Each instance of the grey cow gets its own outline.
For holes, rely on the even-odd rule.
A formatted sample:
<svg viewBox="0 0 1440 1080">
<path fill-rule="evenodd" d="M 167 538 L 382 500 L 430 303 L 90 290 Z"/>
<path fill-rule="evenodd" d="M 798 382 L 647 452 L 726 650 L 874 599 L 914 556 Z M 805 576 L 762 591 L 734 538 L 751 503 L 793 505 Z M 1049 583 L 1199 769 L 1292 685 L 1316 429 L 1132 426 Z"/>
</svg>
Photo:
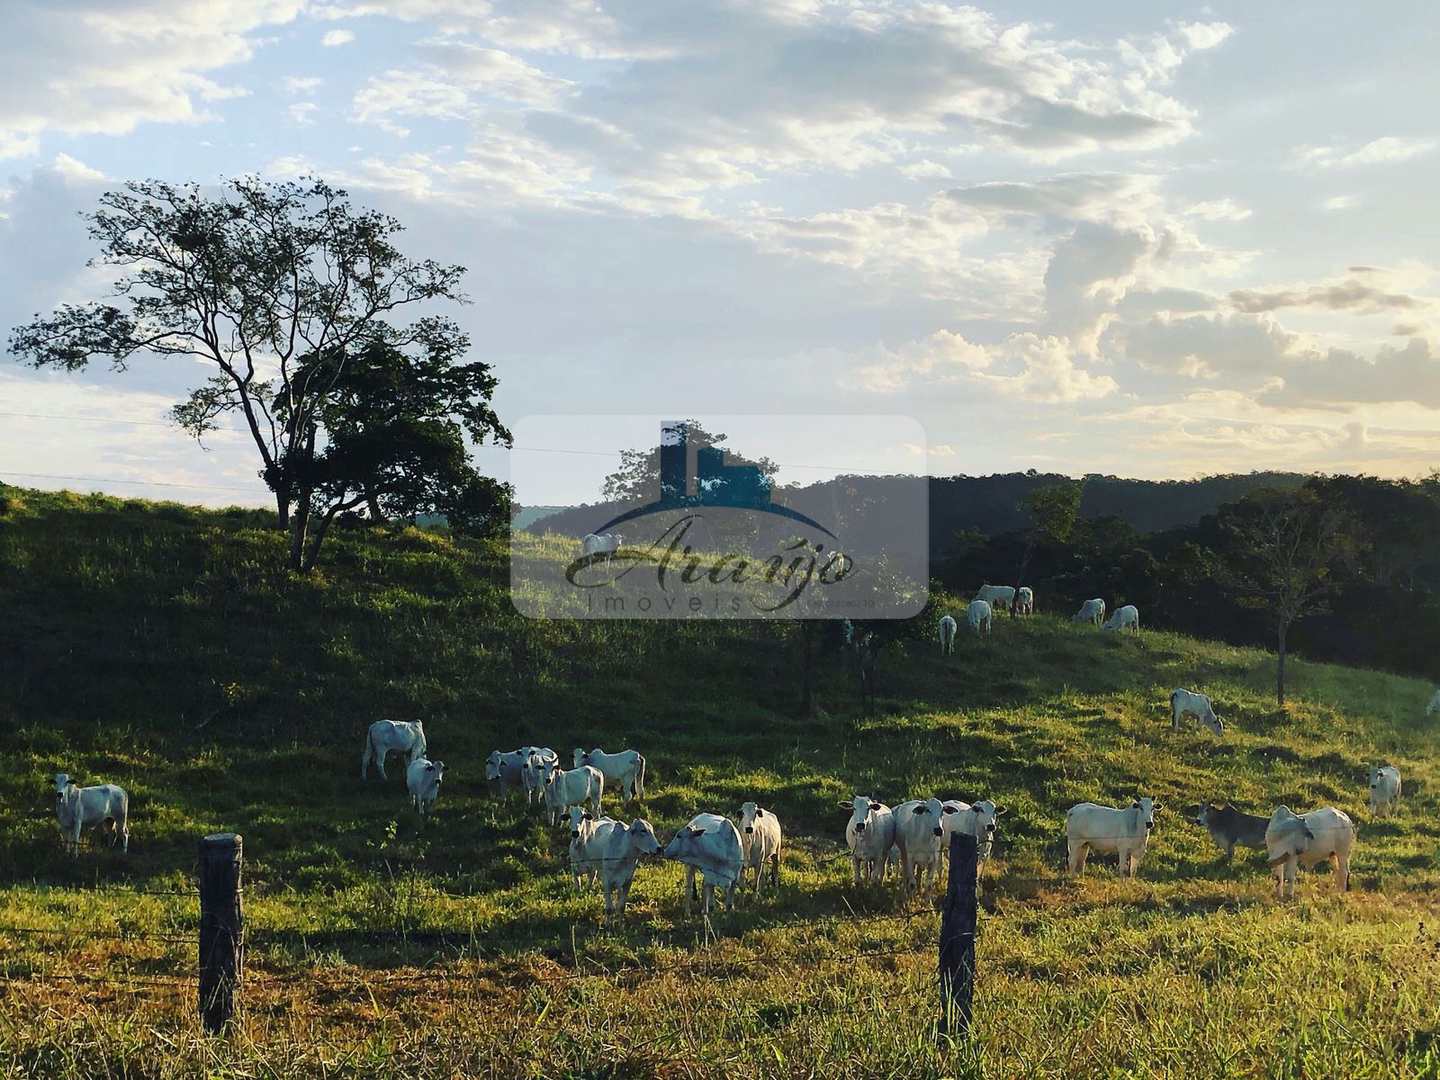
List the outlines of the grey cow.
<svg viewBox="0 0 1440 1080">
<path fill-rule="evenodd" d="M 1191 822 L 1206 828 L 1215 844 L 1225 851 L 1225 861 L 1232 861 L 1236 844 L 1259 849 L 1265 849 L 1265 833 L 1270 819 L 1239 811 L 1228 801 L 1224 806 L 1202 803 L 1190 808 L 1189 815 Z"/>
</svg>

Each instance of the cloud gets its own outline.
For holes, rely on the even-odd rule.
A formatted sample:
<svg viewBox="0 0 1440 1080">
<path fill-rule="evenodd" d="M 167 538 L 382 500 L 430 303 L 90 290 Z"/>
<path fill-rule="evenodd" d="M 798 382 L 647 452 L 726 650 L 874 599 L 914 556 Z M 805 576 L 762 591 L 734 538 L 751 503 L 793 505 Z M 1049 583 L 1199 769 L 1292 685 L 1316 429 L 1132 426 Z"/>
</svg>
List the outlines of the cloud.
<svg viewBox="0 0 1440 1080">
<path fill-rule="evenodd" d="M 1157 176 L 1143 174 L 1099 173 L 1071 173 L 1034 181 L 1006 181 L 988 182 L 946 191 L 947 198 L 1001 220 L 1008 217 L 1031 216 L 1073 221 L 1139 220 L 1159 206 Z"/>
<path fill-rule="evenodd" d="M 908 178 L 916 180 L 927 179 L 951 179 L 952 175 L 948 167 L 940 163 L 927 159 L 900 166 L 899 172 Z"/>
<path fill-rule="evenodd" d="M 214 118 L 209 105 L 243 95 L 243 90 L 214 81 L 209 73 L 244 63 L 254 55 L 260 32 L 295 20 L 303 0 L 213 0 L 201 5 L 174 0 L 127 0 L 110 4 L 95 0 L 78 0 L 63 5 L 20 2 L 6 8 L 6 32 L 0 40 L 0 69 L 5 72 L 6 92 L 0 99 L 0 158 L 37 154 L 44 133 L 125 135 L 146 123 L 202 123 Z"/>
<path fill-rule="evenodd" d="M 1247 220 L 1252 216 L 1252 211 L 1228 198 L 1203 202 L 1192 205 L 1185 212 L 1186 216 L 1210 222 L 1237 222 Z"/>
<path fill-rule="evenodd" d="M 319 106 L 310 102 L 292 103 L 287 110 L 287 115 L 292 123 L 303 126 L 313 124 L 315 115 L 320 111 Z"/>
<path fill-rule="evenodd" d="M 325 82 L 323 78 L 316 76 L 285 76 L 282 80 L 282 85 L 287 93 L 297 96 L 309 96 Z"/>
<path fill-rule="evenodd" d="M 341 29 L 328 31 L 322 36 L 320 44 L 324 47 L 329 48 L 340 47 L 354 42 L 356 36 L 352 31 Z"/>
<path fill-rule="evenodd" d="M 1377 165 L 1401 163 L 1433 152 L 1438 144 L 1434 138 L 1385 136 L 1371 141 L 1356 148 L 1349 148 L 1337 145 L 1300 147 L 1296 152 L 1297 163 L 1302 166 L 1323 169 L 1345 169 Z"/>
<path fill-rule="evenodd" d="M 1252 375 L 1272 372 L 1287 362 L 1299 339 L 1268 317 L 1243 314 L 1201 314 L 1180 316 L 1162 312 L 1141 323 L 1112 326 L 1105 347 L 1119 352 L 1146 370 L 1180 376 L 1189 379 L 1214 379 L 1223 373 Z"/>
<path fill-rule="evenodd" d="M 64 153 L 60 153 L 55 156 L 52 166 L 57 173 L 70 183 L 81 182 L 98 182 L 106 179 L 104 173 L 91 167 L 71 156 Z"/>
<path fill-rule="evenodd" d="M 1330 349 L 1321 354 L 1308 356 L 1290 366 L 1283 375 L 1283 385 L 1269 388 L 1260 399 L 1268 403 L 1290 406 L 1332 406 L 1337 403 L 1349 404 L 1410 402 L 1432 409 L 1440 409 L 1440 356 L 1426 338 L 1413 337 L 1403 346 L 1382 345 L 1370 360 L 1344 349 Z"/>
<path fill-rule="evenodd" d="M 1408 310 L 1431 306 L 1429 301 L 1405 294 L 1388 292 L 1352 278 L 1334 284 L 1279 291 L 1236 290 L 1229 293 L 1229 301 L 1236 310 L 1252 314 L 1273 311 L 1289 307 L 1305 307 L 1364 314 L 1392 310 Z"/>
<path fill-rule="evenodd" d="M 1361 200 L 1359 196 L 1353 195 L 1337 195 L 1325 199 L 1321 205 L 1324 210 L 1334 212 L 1350 209 L 1360 204 Z"/>
<path fill-rule="evenodd" d="M 943 330 L 895 349 L 877 347 L 841 379 L 843 387 L 872 394 L 893 394 L 916 386 L 917 392 L 932 393 L 938 389 L 954 388 L 972 396 L 977 391 L 1004 398 L 1021 399 L 1037 403 L 1069 403 L 1106 398 L 1119 388 L 1110 376 L 1091 372 L 1079 364 L 1067 340 L 1028 332 L 1014 334 L 997 344 L 979 345 L 952 331 Z"/>
<path fill-rule="evenodd" d="M 1196 290 L 1172 287 L 1129 289 L 1117 307 L 1117 314 L 1128 319 L 1144 318 L 1161 312 L 1188 313 L 1211 311 L 1218 307 L 1218 299 L 1211 294 Z"/>
</svg>

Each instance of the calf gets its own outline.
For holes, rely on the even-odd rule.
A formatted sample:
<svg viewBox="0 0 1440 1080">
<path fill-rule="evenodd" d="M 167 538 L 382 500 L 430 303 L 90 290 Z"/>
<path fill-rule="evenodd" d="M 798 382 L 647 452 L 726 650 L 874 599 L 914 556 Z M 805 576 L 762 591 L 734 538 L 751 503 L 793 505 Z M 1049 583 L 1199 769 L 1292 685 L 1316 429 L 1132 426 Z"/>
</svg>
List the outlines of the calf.
<svg viewBox="0 0 1440 1080">
<path fill-rule="evenodd" d="M 1298 866 L 1311 867 L 1327 860 L 1334 864 L 1336 888 L 1342 891 L 1348 890 L 1349 862 L 1355 836 L 1355 828 L 1350 818 L 1338 809 L 1327 807 L 1298 816 L 1283 805 L 1275 810 L 1267 826 L 1265 840 L 1270 866 L 1275 874 L 1277 898 L 1284 899 L 1287 893 L 1293 899 Z"/>
<path fill-rule="evenodd" d="M 1032 615 L 1034 611 L 1034 597 L 1033 590 L 1027 586 L 1021 586 L 1016 593 L 1014 614 L 1019 615 Z"/>
<path fill-rule="evenodd" d="M 953 654 L 955 641 L 958 627 L 954 617 L 945 614 L 939 621 L 938 628 L 941 656 Z"/>
<path fill-rule="evenodd" d="M 1425 710 L 1427 717 L 1435 715 L 1440 709 L 1440 689 L 1436 689 L 1433 695 L 1430 699 Z"/>
<path fill-rule="evenodd" d="M 596 830 L 605 823 L 612 826 L 616 823 L 608 817 L 599 818 L 581 806 L 573 806 L 569 808 L 570 838 L 568 850 L 571 869 L 577 888 L 582 888 L 586 881 L 593 883 L 600 879 L 604 855 L 593 843 Z"/>
<path fill-rule="evenodd" d="M 718 888 L 722 891 L 726 910 L 733 911 L 736 891 L 743 869 L 743 854 L 739 833 L 728 819 L 715 814 L 701 813 L 694 817 L 674 835 L 664 852 L 665 857 L 683 863 L 686 867 L 684 888 L 685 914 L 690 914 L 697 870 L 702 878 L 702 913 L 708 917 L 711 909 L 712 891 Z"/>
<path fill-rule="evenodd" d="M 1371 767 L 1369 775 L 1369 809 L 1372 817 L 1388 817 L 1398 809 L 1402 791 L 1401 777 L 1398 769 L 1392 765 Z"/>
<path fill-rule="evenodd" d="M 1107 621 L 1103 624 L 1102 629 L 1107 631 L 1128 630 L 1138 634 L 1140 626 L 1138 610 L 1134 605 L 1124 605 L 1116 610 Z"/>
<path fill-rule="evenodd" d="M 746 871 L 754 870 L 754 892 L 757 898 L 763 890 L 764 879 L 768 869 L 773 889 L 778 889 L 779 875 L 783 837 L 780 823 L 774 813 L 759 807 L 752 801 L 746 801 L 740 808 L 740 835 L 743 856 L 742 883 Z"/>
<path fill-rule="evenodd" d="M 993 801 L 986 799 L 970 804 L 956 800 L 946 800 L 943 804 L 948 813 L 941 821 L 947 836 L 954 832 L 968 833 L 974 836 L 977 842 L 976 878 L 978 882 L 982 869 L 991 856 L 992 846 L 998 826 L 998 818 L 1007 813 L 1006 808 L 998 807 Z"/>
<path fill-rule="evenodd" d="M 1100 598 L 1094 598 L 1084 602 L 1081 607 L 1072 617 L 1072 622 L 1087 622 L 1099 627 L 1105 619 L 1106 605 L 1104 600 Z"/>
<path fill-rule="evenodd" d="M 1222 735 L 1224 725 L 1215 713 L 1211 701 L 1206 695 L 1177 687 L 1169 697 L 1172 711 L 1172 730 L 1180 730 L 1182 716 L 1194 715 L 1199 722 L 1217 736 Z"/>
<path fill-rule="evenodd" d="M 934 797 L 926 800 L 910 800 L 895 807 L 892 812 L 894 824 L 895 845 L 898 849 L 903 893 L 908 896 L 924 886 L 927 872 L 931 889 L 937 884 L 943 857 L 943 845 L 947 832 L 943 824 L 945 818 L 953 815 L 957 812 Z"/>
<path fill-rule="evenodd" d="M 421 757 L 410 762 L 406 773 L 407 789 L 414 807 L 423 818 L 428 815 L 438 796 L 441 782 L 443 778 L 445 766 L 443 762 Z"/>
<path fill-rule="evenodd" d="M 1148 797 L 1135 799 L 1126 809 L 1110 808 L 1087 802 L 1071 808 L 1066 820 L 1069 867 L 1072 873 L 1081 874 L 1089 852 L 1116 852 L 1119 857 L 1118 873 L 1134 878 L 1154 826 L 1154 814 L 1163 809 L 1163 805 Z"/>
<path fill-rule="evenodd" d="M 1206 829 L 1214 843 L 1225 851 L 1224 861 L 1229 862 L 1233 859 L 1236 844 L 1259 849 L 1265 848 L 1265 833 L 1270 820 L 1260 816 L 1243 813 L 1227 802 L 1223 807 L 1208 803 L 1199 804 L 1188 809 L 1191 822 Z"/>
<path fill-rule="evenodd" d="M 618 784 L 624 799 L 643 799 L 646 761 L 643 755 L 634 750 L 626 750 L 610 755 L 598 747 L 588 752 L 577 747 L 574 751 L 573 762 L 577 768 L 583 765 L 593 766 L 604 775 L 607 786 L 613 790 Z"/>
<path fill-rule="evenodd" d="M 545 778 L 544 801 L 553 825 L 559 825 L 571 805 L 583 805 L 588 801 L 595 816 L 600 817 L 604 783 L 604 775 L 590 765 L 566 771 L 554 762 Z"/>
<path fill-rule="evenodd" d="M 987 636 L 991 633 L 993 614 L 991 605 L 983 600 L 972 600 L 967 607 L 966 612 L 967 622 L 971 630 L 980 636 Z"/>
<path fill-rule="evenodd" d="M 526 746 L 510 752 L 492 751 L 487 759 L 485 774 L 486 782 L 497 788 L 500 794 L 512 789 L 520 789 L 524 791 L 527 803 L 541 799 L 543 792 L 544 770 L 533 780 L 528 783 L 525 771 L 532 756 L 539 758 L 541 764 L 547 767 L 558 760 L 558 756 L 554 750 L 547 747 Z"/>
<path fill-rule="evenodd" d="M 629 826 L 606 818 L 599 821 L 585 850 L 586 854 L 599 866 L 607 920 L 623 919 L 639 855 L 656 853 L 660 847 L 649 821 L 637 818 Z"/>
<path fill-rule="evenodd" d="M 851 801 L 841 801 L 839 805 L 852 811 L 845 832 L 847 845 L 851 853 L 855 884 L 859 885 L 864 879 L 876 884 L 883 884 L 890 850 L 895 841 L 895 819 L 889 807 L 866 796 L 855 796 Z"/>
<path fill-rule="evenodd" d="M 74 784 L 66 773 L 58 773 L 55 778 L 57 820 L 61 834 L 72 855 L 78 856 L 79 839 L 84 828 L 100 826 L 110 835 L 111 847 L 119 839 L 123 851 L 128 853 L 128 796 L 124 789 L 111 783 L 81 788 Z"/>
<path fill-rule="evenodd" d="M 385 759 L 390 752 L 405 753 L 408 764 L 425 755 L 427 747 L 422 721 L 404 722 L 381 720 L 370 724 L 362 757 L 361 779 L 365 781 L 371 763 L 375 765 L 382 780 L 386 780 Z"/>
<path fill-rule="evenodd" d="M 987 603 L 994 609 L 1008 612 L 1012 611 L 1017 589 L 1010 586 L 996 586 L 985 584 L 975 594 L 974 600 L 983 601 Z"/>
</svg>

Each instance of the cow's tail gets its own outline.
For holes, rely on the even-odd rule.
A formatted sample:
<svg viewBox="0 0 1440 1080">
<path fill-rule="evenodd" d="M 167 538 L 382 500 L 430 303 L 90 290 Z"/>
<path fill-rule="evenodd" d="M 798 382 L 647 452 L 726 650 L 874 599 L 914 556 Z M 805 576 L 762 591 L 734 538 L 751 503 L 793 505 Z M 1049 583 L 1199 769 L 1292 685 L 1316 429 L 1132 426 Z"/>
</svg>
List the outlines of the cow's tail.
<svg viewBox="0 0 1440 1080">
<path fill-rule="evenodd" d="M 646 761 L 644 755 L 637 753 L 638 763 L 637 771 L 634 788 L 636 798 L 643 800 L 644 796 L 644 785 Z"/>
<path fill-rule="evenodd" d="M 362 757 L 361 777 L 362 781 L 366 779 L 369 766 L 376 760 L 376 749 L 375 749 L 373 732 L 367 729 L 365 740 L 365 747 Z"/>
</svg>

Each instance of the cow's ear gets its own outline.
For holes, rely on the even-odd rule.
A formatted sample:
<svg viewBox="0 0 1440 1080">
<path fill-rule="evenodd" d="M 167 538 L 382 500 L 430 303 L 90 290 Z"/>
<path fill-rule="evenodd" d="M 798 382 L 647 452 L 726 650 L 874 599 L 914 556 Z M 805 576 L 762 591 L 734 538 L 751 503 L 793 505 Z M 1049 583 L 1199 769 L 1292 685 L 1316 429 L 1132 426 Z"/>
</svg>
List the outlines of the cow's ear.
<svg viewBox="0 0 1440 1080">
<path fill-rule="evenodd" d="M 1140 803 L 1138 799 L 1132 800 L 1131 808 L 1140 808 Z"/>
<path fill-rule="evenodd" d="M 1003 816 L 1008 813 L 1008 807 L 996 807 L 994 812 L 996 817 Z"/>
<path fill-rule="evenodd" d="M 956 812 L 956 808 L 952 806 L 942 805 L 941 814 L 952 814 Z"/>
<path fill-rule="evenodd" d="M 927 813 L 928 807 L 922 803 L 913 808 L 913 814 L 920 815 Z"/>
<path fill-rule="evenodd" d="M 840 800 L 837 805 L 843 808 L 849 809 L 853 809 L 853 800 Z"/>
<path fill-rule="evenodd" d="M 878 811 L 882 808 L 882 804 L 878 802 L 872 802 L 870 805 L 870 809 L 874 811 Z"/>
<path fill-rule="evenodd" d="M 765 811 L 761 808 L 757 808 L 755 815 L 757 819 L 765 815 Z"/>
<path fill-rule="evenodd" d="M 1164 808 L 1164 803 L 1157 801 L 1152 804 L 1152 812 L 1161 812 Z"/>
<path fill-rule="evenodd" d="M 973 813 L 980 813 L 980 808 L 977 804 L 972 804 L 969 808 Z"/>
</svg>

